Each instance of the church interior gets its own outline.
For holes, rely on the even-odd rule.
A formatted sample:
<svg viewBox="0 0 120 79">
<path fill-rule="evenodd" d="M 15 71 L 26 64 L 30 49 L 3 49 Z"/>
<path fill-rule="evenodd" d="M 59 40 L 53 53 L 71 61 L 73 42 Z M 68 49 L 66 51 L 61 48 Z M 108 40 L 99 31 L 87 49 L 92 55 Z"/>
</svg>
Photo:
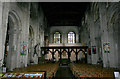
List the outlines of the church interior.
<svg viewBox="0 0 120 79">
<path fill-rule="evenodd" d="M 120 26 L 120 2 L 1 2 L 0 0 L 0 78 L 4 79 L 8 78 L 13 79 L 19 78 L 25 79 L 23 78 L 42 79 L 116 79 L 116 73 L 117 75 L 117 79 L 120 79 L 120 54 L 119 50 L 120 46 L 120 30 L 119 32 Z"/>
</svg>

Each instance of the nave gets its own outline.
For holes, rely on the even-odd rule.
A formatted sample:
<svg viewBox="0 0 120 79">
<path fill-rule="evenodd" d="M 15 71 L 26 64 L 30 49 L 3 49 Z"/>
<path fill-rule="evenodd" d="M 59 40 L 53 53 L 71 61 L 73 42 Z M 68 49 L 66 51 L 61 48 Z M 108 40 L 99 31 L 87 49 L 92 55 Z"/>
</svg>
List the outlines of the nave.
<svg viewBox="0 0 120 79">
<path fill-rule="evenodd" d="M 69 67 L 67 66 L 63 66 L 59 67 L 59 68 L 55 76 L 55 79 L 74 79 L 74 76 L 71 71 Z"/>
<path fill-rule="evenodd" d="M 16 69 L 12 72 L 25 71 L 46 71 L 46 78 L 49 79 L 79 79 L 77 78 L 83 79 L 81 78 L 87 79 L 91 79 L 95 78 L 99 79 L 97 78 L 106 79 L 114 79 L 114 72 L 120 72 L 120 70 L 113 68 L 104 68 L 99 65 L 94 65 L 88 64 L 82 63 L 84 64 L 76 63 L 72 63 L 69 65 L 65 65 L 61 66 L 60 67 L 58 63 L 47 63 L 45 64 L 31 65 L 25 68 L 22 68 Z"/>
<path fill-rule="evenodd" d="M 19 0 L 14 0 L 15 2 L 4 2 L 7 0 L 0 1 L 0 75 L 7 77 L 12 77 L 16 76 L 17 72 L 20 72 L 18 77 L 22 76 L 24 71 L 24 77 L 39 75 L 39 78 L 67 78 L 80 78 L 84 77 L 95 78 L 114 78 L 116 75 L 113 73 L 117 73 L 117 77 L 120 76 L 120 19 L 120 2 L 102 2 L 104 3 L 96 2 L 59 2 L 21 2 L 17 2 Z M 32 72 L 26 72 L 30 70 Z"/>
</svg>

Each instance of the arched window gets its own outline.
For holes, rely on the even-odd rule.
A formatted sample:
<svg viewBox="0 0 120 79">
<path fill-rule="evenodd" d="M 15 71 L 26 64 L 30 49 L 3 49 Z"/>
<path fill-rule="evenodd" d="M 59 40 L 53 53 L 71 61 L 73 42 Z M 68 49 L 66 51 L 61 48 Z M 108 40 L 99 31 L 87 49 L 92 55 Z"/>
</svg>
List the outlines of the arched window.
<svg viewBox="0 0 120 79">
<path fill-rule="evenodd" d="M 59 32 L 55 32 L 54 35 L 54 43 L 60 43 L 61 37 L 60 39 L 61 35 Z"/>
<path fill-rule="evenodd" d="M 75 33 L 73 32 L 69 32 L 68 35 L 68 43 L 75 43 Z"/>
</svg>

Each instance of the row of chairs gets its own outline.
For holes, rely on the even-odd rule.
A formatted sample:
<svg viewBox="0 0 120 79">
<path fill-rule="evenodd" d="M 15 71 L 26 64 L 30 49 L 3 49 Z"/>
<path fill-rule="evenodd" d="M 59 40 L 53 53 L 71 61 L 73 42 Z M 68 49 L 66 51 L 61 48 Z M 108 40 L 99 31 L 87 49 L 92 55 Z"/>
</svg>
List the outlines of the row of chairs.
<svg viewBox="0 0 120 79">
<path fill-rule="evenodd" d="M 103 68 L 99 66 L 86 64 L 70 64 L 70 68 L 75 77 L 91 77 L 104 78 L 114 78 L 114 73 L 113 75 L 114 69 L 110 68 L 112 69 Z"/>
<path fill-rule="evenodd" d="M 51 79 L 54 75 L 55 76 L 56 73 L 58 69 L 58 64 L 48 63 L 47 64 L 43 64 L 31 65 L 27 66 L 29 67 L 24 68 L 20 68 L 13 70 L 16 71 L 46 71 L 46 75 L 47 79 Z"/>
</svg>

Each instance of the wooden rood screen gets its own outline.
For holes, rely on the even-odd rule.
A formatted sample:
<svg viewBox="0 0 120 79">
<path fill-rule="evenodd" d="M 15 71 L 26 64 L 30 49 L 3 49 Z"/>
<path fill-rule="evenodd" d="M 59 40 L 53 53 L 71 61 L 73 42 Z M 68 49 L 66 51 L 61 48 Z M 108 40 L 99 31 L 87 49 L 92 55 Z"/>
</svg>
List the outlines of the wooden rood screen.
<svg viewBox="0 0 120 79">
<path fill-rule="evenodd" d="M 57 47 L 41 47 L 42 52 L 41 50 L 42 55 L 44 55 L 50 52 L 52 55 L 52 60 L 54 60 L 54 55 L 56 52 L 57 50 L 60 56 L 60 61 L 61 63 L 62 55 L 62 54 L 64 51 L 67 52 L 68 56 L 68 60 L 70 63 L 70 58 L 72 50 L 74 53 L 75 51 L 76 57 L 76 63 L 78 60 L 78 53 L 81 51 L 83 51 L 84 54 L 87 54 L 85 52 L 87 51 L 88 47 L 89 46 L 58 46 L 60 47 L 56 46 Z"/>
</svg>

